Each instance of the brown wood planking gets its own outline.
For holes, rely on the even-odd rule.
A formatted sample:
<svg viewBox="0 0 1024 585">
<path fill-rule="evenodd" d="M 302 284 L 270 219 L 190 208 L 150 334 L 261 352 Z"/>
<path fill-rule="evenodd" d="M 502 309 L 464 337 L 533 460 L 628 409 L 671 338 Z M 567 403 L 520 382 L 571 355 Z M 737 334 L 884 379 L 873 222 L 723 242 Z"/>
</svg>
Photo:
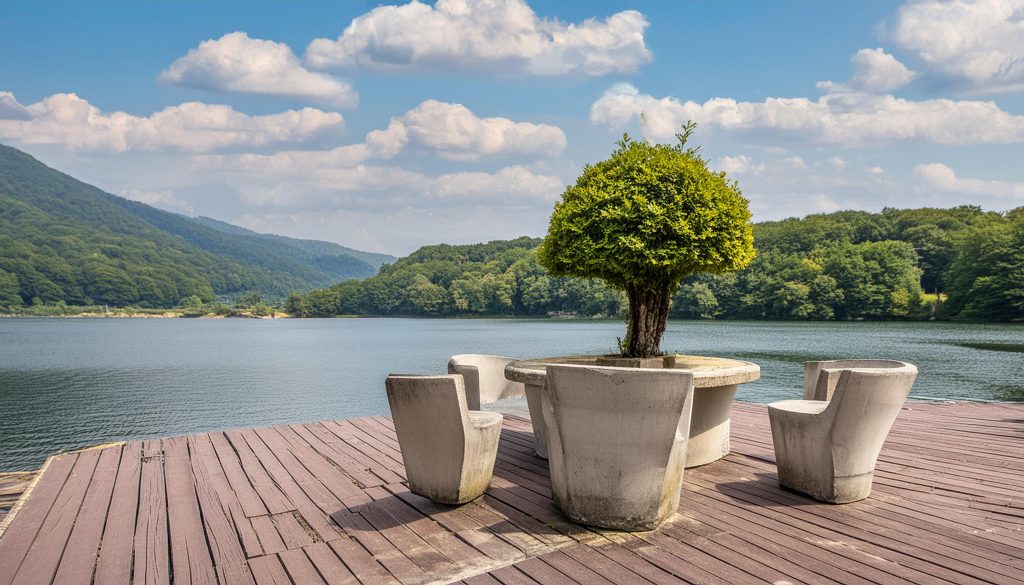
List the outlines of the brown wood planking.
<svg viewBox="0 0 1024 585">
<path fill-rule="evenodd" d="M 327 585 L 359 585 L 359 581 L 338 557 L 328 544 L 320 542 L 304 549 L 307 555 Z"/>
<path fill-rule="evenodd" d="M 130 442 L 123 447 L 101 543 L 94 580 L 95 585 L 128 585 L 132 575 L 134 542 L 141 478 L 142 442 Z"/>
<path fill-rule="evenodd" d="M 249 485 L 255 490 L 265 507 L 266 513 L 257 508 L 252 511 L 255 515 L 282 513 L 292 511 L 295 507 L 271 477 L 242 436 L 238 431 L 230 431 L 222 434 L 218 433 L 211 434 L 211 439 L 225 468 L 229 468 L 231 459 L 236 458 L 243 471 L 244 477 L 238 479 L 238 485 L 242 486 L 242 492 L 246 491 L 244 486 Z M 232 486 L 239 494 L 240 502 L 243 496 L 233 481 Z"/>
<path fill-rule="evenodd" d="M 173 580 L 176 585 L 212 585 L 216 580 L 198 500 L 189 452 L 187 437 L 175 437 L 164 440 L 164 466 L 167 501 L 167 509 Z"/>
<path fill-rule="evenodd" d="M 223 585 L 255 585 L 247 560 L 247 556 L 243 548 L 245 540 L 257 538 L 249 520 L 242 512 L 235 499 L 222 500 L 227 481 L 207 435 L 198 435 L 187 438 L 191 456 L 191 472 L 194 479 L 197 498 L 202 515 L 202 524 L 206 535 L 218 582 Z M 232 513 L 245 532 L 240 533 L 231 517 Z M 258 541 L 246 547 L 252 550 L 259 548 Z"/>
<path fill-rule="evenodd" d="M 134 544 L 133 585 L 170 585 L 170 556 L 168 536 L 167 503 L 161 440 L 143 442 L 139 502 Z"/>
<path fill-rule="evenodd" d="M 225 437 L 222 433 L 212 433 L 204 436 L 202 453 L 206 458 L 211 456 L 204 443 L 209 442 L 209 447 L 213 449 L 212 457 L 216 457 L 235 500 L 245 516 L 250 517 L 267 515 L 271 512 L 243 468 L 243 460 L 240 454 L 234 451 Z M 283 495 L 278 491 L 265 490 L 272 502 L 278 502 L 273 513 L 280 513 L 287 510 L 288 506 Z"/>
<path fill-rule="evenodd" d="M 292 585 L 292 582 L 276 554 L 272 554 L 250 559 L 249 563 L 255 582 L 259 585 Z"/>
<path fill-rule="evenodd" d="M 45 521 L 53 503 L 60 493 L 78 458 L 76 453 L 53 458 L 43 472 L 29 498 L 0 538 L 0 581 L 0 585 L 10 585 Z"/>
<path fill-rule="evenodd" d="M 834 583 L 1015 583 L 1024 568 L 1024 503 L 1015 487 L 1024 482 L 1023 407 L 999 405 L 908 405 L 897 420 L 880 456 L 873 497 L 844 507 L 820 504 L 778 487 L 765 406 L 736 403 L 732 424 L 733 452 L 721 462 L 687 471 L 681 513 L 658 532 L 633 535 L 590 529 L 568 522 L 552 504 L 545 462 L 535 457 L 529 421 L 506 415 L 491 491 L 484 498 L 457 508 L 437 504 L 408 492 L 392 422 L 384 417 L 236 431 L 132 443 L 95 452 L 90 475 L 83 483 L 83 452 L 55 457 L 0 542 L 16 561 L 0 556 L 0 576 L 11 580 L 21 567 L 33 582 L 86 583 L 97 551 L 94 583 L 145 583 L 188 582 L 192 576 L 230 585 L 319 583 L 342 584 L 456 582 L 485 584 L 747 582 Z M 334 540 L 323 543 L 321 530 Z"/>
<path fill-rule="evenodd" d="M 89 585 L 92 580 L 105 524 L 108 516 L 110 504 L 123 447 L 118 446 L 102 450 L 94 472 L 95 480 L 91 481 L 66 547 L 60 560 L 60 565 L 54 576 L 54 582 L 64 585 Z"/>
<path fill-rule="evenodd" d="M 326 585 L 316 569 L 303 550 L 299 549 L 284 551 L 278 555 L 292 580 L 297 585 Z"/>
<path fill-rule="evenodd" d="M 89 486 L 101 452 L 94 450 L 84 452 L 79 455 L 71 472 L 60 493 L 54 502 L 13 581 L 14 585 L 37 583 L 49 583 L 57 571 L 61 556 L 69 538 Z"/>
</svg>

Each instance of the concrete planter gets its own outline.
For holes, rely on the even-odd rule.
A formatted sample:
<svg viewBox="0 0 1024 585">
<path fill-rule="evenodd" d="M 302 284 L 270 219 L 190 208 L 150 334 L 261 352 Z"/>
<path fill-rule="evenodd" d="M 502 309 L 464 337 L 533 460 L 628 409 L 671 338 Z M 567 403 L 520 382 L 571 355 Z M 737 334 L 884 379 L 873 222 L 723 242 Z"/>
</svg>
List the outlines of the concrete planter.
<svg viewBox="0 0 1024 585">
<path fill-rule="evenodd" d="M 601 365 L 616 364 L 631 367 L 639 363 L 641 370 L 666 368 L 691 371 L 694 376 L 693 418 L 689 427 L 679 430 L 689 438 L 687 453 L 686 468 L 704 465 L 724 457 L 730 451 L 729 434 L 732 402 L 739 384 L 756 380 L 760 377 L 760 367 L 753 363 L 723 358 L 685 355 L 671 355 L 641 360 L 626 358 L 590 356 L 569 356 L 526 360 L 509 364 L 505 369 L 505 377 L 524 384 L 536 443 L 536 455 L 548 459 L 548 426 L 544 419 L 542 403 L 546 381 L 546 366 L 550 364 Z"/>
</svg>

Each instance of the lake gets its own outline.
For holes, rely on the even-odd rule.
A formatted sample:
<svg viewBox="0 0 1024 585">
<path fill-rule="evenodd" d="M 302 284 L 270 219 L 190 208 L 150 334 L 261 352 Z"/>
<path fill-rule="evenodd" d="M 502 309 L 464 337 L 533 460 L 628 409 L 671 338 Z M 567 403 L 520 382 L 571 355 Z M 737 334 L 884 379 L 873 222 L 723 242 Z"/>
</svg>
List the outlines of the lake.
<svg viewBox="0 0 1024 585">
<path fill-rule="evenodd" d="M 620 321 L 457 319 L 198 320 L 177 319 L 0 319 L 0 471 L 38 468 L 48 454 L 113 441 L 239 427 L 385 414 L 389 411 L 382 383 L 388 372 L 443 373 L 450 354 L 485 353 L 525 357 L 610 352 L 625 329 Z M 1024 401 L 1024 326 L 935 323 L 882 323 L 704 322 L 682 321 L 670 323 L 662 348 L 671 352 L 735 357 L 760 364 L 763 379 L 740 387 L 737 399 L 758 402 L 801 397 L 803 360 L 878 356 L 914 362 L 921 369 L 911 397 Z"/>
</svg>

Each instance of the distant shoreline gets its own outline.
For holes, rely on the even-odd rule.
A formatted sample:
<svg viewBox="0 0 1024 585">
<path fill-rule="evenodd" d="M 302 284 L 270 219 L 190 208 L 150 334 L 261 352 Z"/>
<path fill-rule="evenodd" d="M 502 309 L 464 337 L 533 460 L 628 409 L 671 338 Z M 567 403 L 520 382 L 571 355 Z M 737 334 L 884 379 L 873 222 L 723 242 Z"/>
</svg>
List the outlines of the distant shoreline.
<svg viewBox="0 0 1024 585">
<path fill-rule="evenodd" d="M 183 311 L 170 310 L 162 312 L 139 312 L 111 311 L 106 313 L 96 312 L 89 312 L 62 314 L 32 314 L 28 313 L 16 314 L 12 313 L 0 314 L 0 318 L 55 318 L 74 319 L 78 318 L 109 319 L 171 319 L 175 318 L 190 319 L 275 319 L 290 318 L 288 314 L 281 312 L 266 316 L 258 316 L 250 313 L 242 312 L 230 315 L 222 315 L 211 313 L 199 315 L 195 314 L 187 314 Z"/>
</svg>

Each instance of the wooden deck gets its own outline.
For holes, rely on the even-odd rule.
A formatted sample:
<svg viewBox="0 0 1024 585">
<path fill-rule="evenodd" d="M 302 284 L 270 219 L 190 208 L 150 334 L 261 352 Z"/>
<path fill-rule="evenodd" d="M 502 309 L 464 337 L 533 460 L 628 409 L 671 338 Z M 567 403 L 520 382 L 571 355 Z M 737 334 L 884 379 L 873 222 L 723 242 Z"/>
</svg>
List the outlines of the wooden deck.
<svg viewBox="0 0 1024 585">
<path fill-rule="evenodd" d="M 688 470 L 680 514 L 659 531 L 632 535 L 584 528 L 566 521 L 551 504 L 546 463 L 530 454 L 533 441 L 528 421 L 507 416 L 493 482 L 487 496 L 459 508 L 439 506 L 407 492 L 401 459 L 389 418 L 380 417 L 223 432 L 131 443 L 52 457 L 0 540 L 0 584 L 248 584 L 287 585 L 463 582 L 477 585 L 650 583 L 1022 583 L 1024 568 L 1024 406 L 988 404 L 907 404 L 888 439 L 879 463 L 871 499 L 844 506 L 821 505 L 777 486 L 765 406 L 737 403 L 733 418 L 731 455 L 706 467 Z"/>
</svg>

